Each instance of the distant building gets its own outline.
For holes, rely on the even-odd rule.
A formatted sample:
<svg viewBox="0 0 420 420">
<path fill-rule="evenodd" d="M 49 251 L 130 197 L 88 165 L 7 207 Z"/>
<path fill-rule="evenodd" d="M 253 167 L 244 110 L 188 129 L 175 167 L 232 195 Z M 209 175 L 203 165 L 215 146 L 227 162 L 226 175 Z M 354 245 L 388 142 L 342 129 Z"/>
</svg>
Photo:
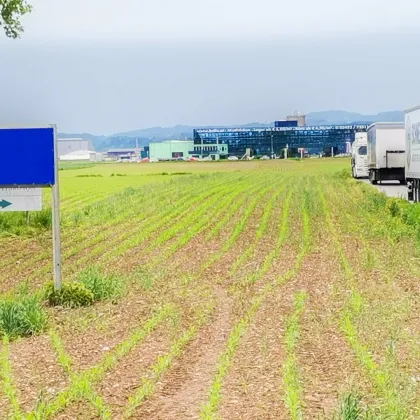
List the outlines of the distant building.
<svg viewBox="0 0 420 420">
<path fill-rule="evenodd" d="M 194 141 L 172 140 L 160 142 L 153 142 L 149 143 L 149 158 L 153 159 L 164 160 L 170 160 L 180 158 L 186 158 L 190 157 L 190 153 L 193 149 Z"/>
<path fill-rule="evenodd" d="M 59 158 L 60 161 L 82 161 L 99 162 L 104 160 L 104 157 L 102 153 L 94 152 L 96 151 L 86 150 L 80 150 L 72 152 L 62 155 Z"/>
<path fill-rule="evenodd" d="M 274 124 L 275 127 L 297 127 L 298 125 L 298 121 L 296 120 L 278 120 L 280 121 L 275 121 Z"/>
<path fill-rule="evenodd" d="M 297 111 L 292 115 L 286 116 L 286 121 L 295 121 L 297 122 L 297 126 L 302 127 L 306 125 L 306 115 L 302 115 Z"/>
<path fill-rule="evenodd" d="M 224 144 L 208 144 L 202 145 L 194 144 L 194 140 L 167 140 L 169 141 L 157 142 L 153 142 L 149 144 L 149 159 L 168 160 L 193 157 L 209 157 L 215 160 L 217 160 L 228 155 L 228 147 Z"/>
<path fill-rule="evenodd" d="M 127 159 L 138 158 L 140 155 L 140 148 L 133 147 L 135 148 L 117 148 L 109 149 L 107 152 L 108 157 L 115 159 Z"/>
<path fill-rule="evenodd" d="M 318 154 L 322 153 L 329 156 L 333 151 L 334 155 L 348 152 L 348 143 L 353 143 L 356 132 L 366 132 L 368 125 L 332 125 L 330 126 L 299 126 L 291 127 L 287 126 L 260 128 L 262 127 L 228 128 L 194 129 L 193 133 L 194 137 L 194 147 L 199 155 L 201 149 L 211 149 L 216 146 L 221 147 L 228 147 L 229 155 L 240 157 L 245 155 L 250 151 L 251 155 L 281 155 L 284 149 L 288 149 L 288 156 L 299 156 L 299 149 L 303 148 L 308 154 Z"/>
<path fill-rule="evenodd" d="M 81 138 L 59 138 L 57 141 L 57 149 L 59 157 L 70 153 L 82 150 L 94 150 L 93 146 L 90 140 L 85 140 Z"/>
</svg>

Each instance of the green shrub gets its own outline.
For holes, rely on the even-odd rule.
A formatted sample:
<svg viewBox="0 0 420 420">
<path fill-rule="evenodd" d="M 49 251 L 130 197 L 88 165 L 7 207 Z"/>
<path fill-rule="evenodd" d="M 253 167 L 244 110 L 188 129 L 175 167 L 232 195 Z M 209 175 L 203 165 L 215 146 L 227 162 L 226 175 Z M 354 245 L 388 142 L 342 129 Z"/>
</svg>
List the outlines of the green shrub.
<svg viewBox="0 0 420 420">
<path fill-rule="evenodd" d="M 6 335 L 11 338 L 24 337 L 33 335 L 43 330 L 47 321 L 47 317 L 40 301 L 36 296 L 21 295 L 7 300 L 0 301 L 0 336 Z"/>
<path fill-rule="evenodd" d="M 123 290 L 123 283 L 120 278 L 113 275 L 106 275 L 102 274 L 98 268 L 94 267 L 90 267 L 80 273 L 78 280 L 85 286 L 85 288 L 91 292 L 95 301 L 112 299 L 117 297 L 121 295 Z"/>
<path fill-rule="evenodd" d="M 92 305 L 94 301 L 94 297 L 91 291 L 90 291 L 82 284 L 78 282 L 72 282 L 70 283 L 63 283 L 60 290 L 56 290 L 53 283 L 50 283 L 47 287 L 45 291 L 45 298 L 50 306 L 60 306 L 72 308 L 80 307 L 84 307 Z"/>
</svg>

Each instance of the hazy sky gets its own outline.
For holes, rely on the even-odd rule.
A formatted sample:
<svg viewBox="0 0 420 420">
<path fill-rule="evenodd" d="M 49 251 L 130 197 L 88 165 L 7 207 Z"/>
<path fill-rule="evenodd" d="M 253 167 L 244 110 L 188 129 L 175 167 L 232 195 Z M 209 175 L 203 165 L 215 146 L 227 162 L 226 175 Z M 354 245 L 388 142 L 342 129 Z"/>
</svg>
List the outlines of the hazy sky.
<svg viewBox="0 0 420 420">
<path fill-rule="evenodd" d="M 408 108 L 420 104 L 420 27 L 418 23 L 420 4 L 419 0 L 302 0 L 295 2 L 276 0 L 179 0 L 31 0 L 35 11 L 24 19 L 25 32 L 20 40 L 8 40 L 0 33 L 0 120 L 3 124 L 44 122 L 57 123 L 60 131 L 77 132 L 110 133 L 139 128 L 180 124 L 201 125 L 221 125 L 280 119 L 293 110 L 310 111 L 337 109 L 368 113 Z"/>
</svg>

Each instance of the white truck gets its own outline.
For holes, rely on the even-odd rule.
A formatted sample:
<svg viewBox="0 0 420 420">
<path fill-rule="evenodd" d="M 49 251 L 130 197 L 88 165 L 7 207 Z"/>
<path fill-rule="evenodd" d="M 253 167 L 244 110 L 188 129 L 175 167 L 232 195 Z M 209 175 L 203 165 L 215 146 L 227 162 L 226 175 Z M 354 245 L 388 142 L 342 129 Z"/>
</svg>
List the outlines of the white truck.
<svg viewBox="0 0 420 420">
<path fill-rule="evenodd" d="M 363 178 L 368 178 L 369 174 L 367 155 L 367 133 L 363 132 L 355 133 L 355 139 L 352 145 L 352 156 L 351 160 L 352 170 L 352 175 L 354 179 Z"/>
<path fill-rule="evenodd" d="M 376 184 L 383 181 L 396 180 L 402 184 L 406 184 L 405 173 L 405 123 L 386 123 L 375 123 L 369 126 L 367 131 L 368 145 L 368 159 L 369 179 L 372 184 Z"/>
<path fill-rule="evenodd" d="M 406 144 L 406 178 L 408 186 L 408 199 L 416 202 L 420 202 L 420 106 L 405 111 L 405 122 Z"/>
</svg>

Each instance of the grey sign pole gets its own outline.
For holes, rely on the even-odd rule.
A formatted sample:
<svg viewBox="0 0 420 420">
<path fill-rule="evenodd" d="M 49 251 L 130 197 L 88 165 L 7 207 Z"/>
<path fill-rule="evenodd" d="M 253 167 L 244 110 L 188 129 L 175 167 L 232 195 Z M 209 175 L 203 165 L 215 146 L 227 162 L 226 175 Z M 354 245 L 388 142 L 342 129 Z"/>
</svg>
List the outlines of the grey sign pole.
<svg viewBox="0 0 420 420">
<path fill-rule="evenodd" d="M 60 204 L 59 191 L 58 158 L 57 131 L 55 125 L 53 126 L 54 134 L 54 162 L 55 182 L 52 188 L 52 220 L 53 242 L 53 261 L 54 283 L 55 290 L 61 289 L 62 282 L 61 277 L 61 247 L 60 224 Z"/>
</svg>

